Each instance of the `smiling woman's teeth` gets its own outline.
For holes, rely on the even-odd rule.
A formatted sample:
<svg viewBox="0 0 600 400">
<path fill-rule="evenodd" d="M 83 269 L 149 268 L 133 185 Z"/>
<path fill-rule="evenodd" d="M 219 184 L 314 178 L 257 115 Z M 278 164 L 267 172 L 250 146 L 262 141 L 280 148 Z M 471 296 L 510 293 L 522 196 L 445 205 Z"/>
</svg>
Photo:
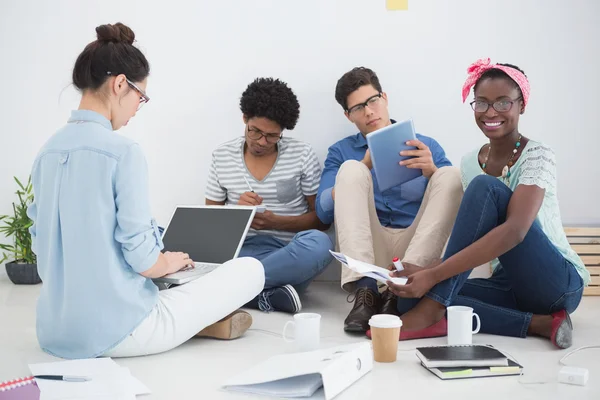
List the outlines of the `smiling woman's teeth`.
<svg viewBox="0 0 600 400">
<path fill-rule="evenodd" d="M 496 127 L 501 125 L 503 123 L 501 122 L 484 122 L 485 125 L 489 127 Z"/>
</svg>

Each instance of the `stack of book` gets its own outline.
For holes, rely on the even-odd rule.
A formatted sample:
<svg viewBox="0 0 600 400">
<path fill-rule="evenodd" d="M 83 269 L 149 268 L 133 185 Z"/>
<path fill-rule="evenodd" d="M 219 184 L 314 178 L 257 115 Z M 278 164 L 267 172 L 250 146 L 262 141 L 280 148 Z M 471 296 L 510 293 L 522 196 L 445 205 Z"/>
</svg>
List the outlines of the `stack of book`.
<svg viewBox="0 0 600 400">
<path fill-rule="evenodd" d="M 462 346 L 445 346 L 421 347 L 417 348 L 416 355 L 421 360 L 421 365 L 435 375 L 444 380 L 483 377 L 517 375 L 521 374 L 523 367 L 514 361 L 508 358 L 502 353 L 491 346 L 475 345 L 466 345 Z"/>
</svg>

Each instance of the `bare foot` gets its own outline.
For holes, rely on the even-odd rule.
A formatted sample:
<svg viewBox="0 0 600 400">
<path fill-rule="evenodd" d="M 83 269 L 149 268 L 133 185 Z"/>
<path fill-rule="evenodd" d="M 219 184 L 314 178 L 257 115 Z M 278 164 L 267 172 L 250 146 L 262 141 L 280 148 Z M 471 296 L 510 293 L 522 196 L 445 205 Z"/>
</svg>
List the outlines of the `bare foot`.
<svg viewBox="0 0 600 400">
<path fill-rule="evenodd" d="M 402 329 L 409 330 L 418 330 L 426 328 L 440 321 L 444 317 L 446 309 L 442 304 L 428 298 L 424 297 L 414 308 L 401 316 L 402 324 Z"/>
</svg>

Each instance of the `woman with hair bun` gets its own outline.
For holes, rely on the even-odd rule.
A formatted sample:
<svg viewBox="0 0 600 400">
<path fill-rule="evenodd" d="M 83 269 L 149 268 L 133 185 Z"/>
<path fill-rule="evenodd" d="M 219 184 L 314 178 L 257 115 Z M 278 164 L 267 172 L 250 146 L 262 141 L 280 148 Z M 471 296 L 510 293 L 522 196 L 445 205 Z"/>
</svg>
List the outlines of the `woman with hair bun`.
<svg viewBox="0 0 600 400">
<path fill-rule="evenodd" d="M 241 336 L 251 324 L 251 315 L 237 309 L 255 297 L 264 287 L 264 269 L 258 260 L 251 258 L 230 260 L 213 272 L 187 284 L 159 292 L 152 279 L 178 271 L 193 262 L 186 253 L 178 252 L 161 252 L 163 245 L 159 231 L 150 211 L 147 164 L 139 144 L 114 132 L 127 124 L 140 108 L 150 100 L 146 92 L 149 64 L 142 52 L 134 45 L 135 33 L 124 24 L 97 26 L 97 39 L 87 45 L 76 60 L 72 73 L 73 85 L 83 93 L 79 108 L 73 111 L 66 125 L 51 136 L 36 158 L 32 170 L 34 201 L 27 213 L 34 222 L 30 230 L 43 284 L 37 307 L 37 335 L 42 350 L 62 358 L 118 357 L 147 355 L 170 350 L 196 335 L 230 339 Z"/>
</svg>

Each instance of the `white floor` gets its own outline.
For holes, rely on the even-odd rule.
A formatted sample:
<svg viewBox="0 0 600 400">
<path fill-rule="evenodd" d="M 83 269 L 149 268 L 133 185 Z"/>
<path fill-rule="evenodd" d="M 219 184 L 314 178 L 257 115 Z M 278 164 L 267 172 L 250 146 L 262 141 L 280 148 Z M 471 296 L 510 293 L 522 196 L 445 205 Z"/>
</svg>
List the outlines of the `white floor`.
<svg viewBox="0 0 600 400">
<path fill-rule="evenodd" d="M 567 352 L 554 349 L 549 341 L 537 338 L 518 339 L 476 334 L 474 343 L 491 344 L 515 357 L 525 368 L 525 374 L 521 378 L 513 377 L 442 381 L 421 367 L 414 353 L 415 346 L 444 344 L 445 338 L 400 342 L 398 361 L 392 364 L 376 364 L 371 372 L 340 395 L 337 399 L 369 399 L 380 398 L 421 400 L 426 399 L 563 399 L 600 399 L 600 349 L 585 350 L 570 357 L 567 363 L 589 369 L 590 379 L 586 387 L 571 386 L 557 383 L 558 361 Z M 251 311 L 254 317 L 254 325 L 244 337 L 232 342 L 200 339 L 194 339 L 174 350 L 161 355 L 117 360 L 119 364 L 130 368 L 133 374 L 152 390 L 152 395 L 140 398 L 155 399 L 254 399 L 258 397 L 222 391 L 219 386 L 227 377 L 250 367 L 254 364 L 271 356 L 292 350 L 278 335 L 290 315 L 278 313 L 267 314 Z M 41 286 L 15 286 L 9 280 L 2 270 L 0 276 L 0 381 L 28 375 L 28 363 L 57 360 L 39 350 L 35 334 L 35 303 Z M 319 282 L 312 285 L 303 300 L 305 310 L 322 314 L 322 347 L 326 347 L 367 340 L 366 338 L 346 335 L 342 328 L 344 319 L 351 307 L 346 301 L 346 296 L 336 284 Z M 583 303 L 573 316 L 575 331 L 573 349 L 587 345 L 600 344 L 600 297 L 585 297 Z M 544 384 L 524 384 L 529 382 L 548 382 Z"/>
</svg>

